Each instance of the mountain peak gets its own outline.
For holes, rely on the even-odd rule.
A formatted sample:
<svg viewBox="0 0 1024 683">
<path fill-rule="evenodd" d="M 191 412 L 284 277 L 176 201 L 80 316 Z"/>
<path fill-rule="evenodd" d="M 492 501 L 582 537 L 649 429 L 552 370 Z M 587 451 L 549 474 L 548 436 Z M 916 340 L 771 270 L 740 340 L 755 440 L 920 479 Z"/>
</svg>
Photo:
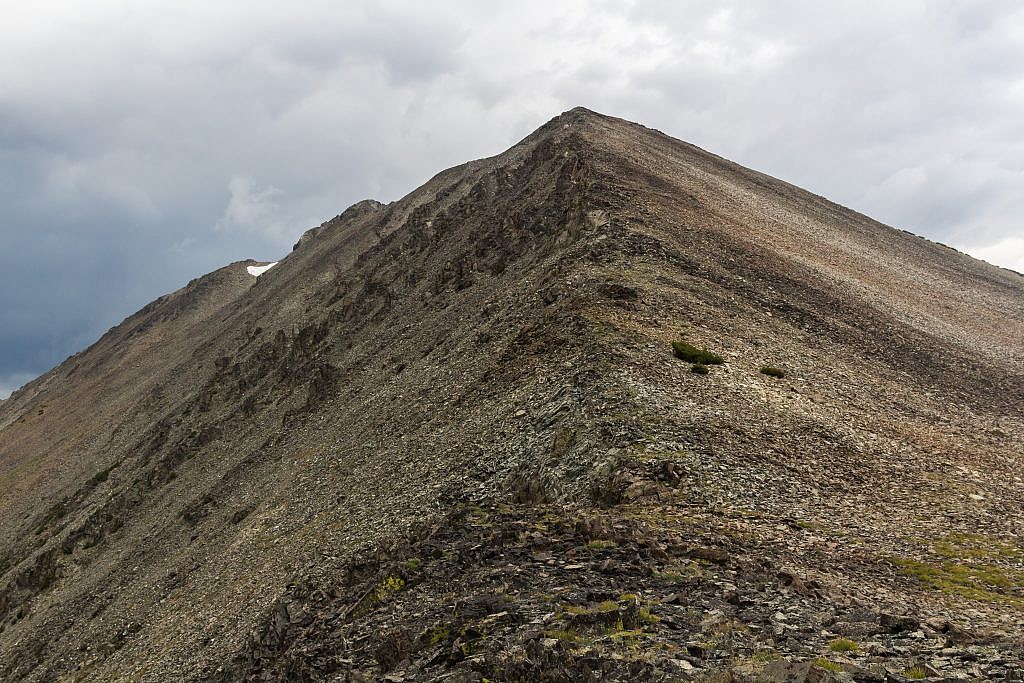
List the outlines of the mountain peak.
<svg viewBox="0 0 1024 683">
<path fill-rule="evenodd" d="M 577 106 L 562 113 L 559 117 L 564 117 L 576 119 L 604 119 L 609 117 L 582 106 Z"/>
</svg>

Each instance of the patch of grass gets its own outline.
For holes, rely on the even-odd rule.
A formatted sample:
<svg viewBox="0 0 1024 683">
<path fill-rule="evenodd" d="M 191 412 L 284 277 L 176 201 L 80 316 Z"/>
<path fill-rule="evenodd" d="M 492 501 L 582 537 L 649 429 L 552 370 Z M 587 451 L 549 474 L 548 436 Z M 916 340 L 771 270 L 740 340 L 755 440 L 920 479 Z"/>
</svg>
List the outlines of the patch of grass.
<svg viewBox="0 0 1024 683">
<path fill-rule="evenodd" d="M 714 625 L 709 629 L 710 632 L 719 635 L 731 636 L 737 633 L 745 633 L 749 632 L 749 627 L 744 623 L 735 619 L 730 619 Z"/>
<path fill-rule="evenodd" d="M 923 666 L 914 666 L 906 669 L 904 673 L 907 678 L 914 680 L 919 680 L 927 678 L 927 672 Z"/>
<path fill-rule="evenodd" d="M 422 563 L 419 558 L 411 558 L 403 563 L 403 568 L 409 571 L 416 571 L 420 567 Z"/>
<path fill-rule="evenodd" d="M 681 584 L 685 583 L 690 579 L 703 577 L 705 573 L 704 568 L 704 563 L 698 560 L 689 560 L 686 564 L 680 565 L 674 565 L 673 568 L 662 571 L 654 570 L 654 578 L 668 584 Z"/>
<path fill-rule="evenodd" d="M 1024 582 L 1024 572 L 1007 569 L 992 564 L 978 563 L 960 563 L 949 560 L 931 563 L 908 558 L 897 557 L 892 560 L 903 573 L 916 579 L 934 589 L 946 594 L 953 594 L 977 601 L 1016 604 L 1024 604 L 1024 600 L 1010 593 Z"/>
<path fill-rule="evenodd" d="M 658 617 L 651 613 L 650 609 L 646 607 L 641 607 L 639 610 L 639 617 L 640 621 L 650 624 L 654 624 L 661 621 L 660 617 Z"/>
<path fill-rule="evenodd" d="M 570 642 L 574 643 L 582 641 L 582 637 L 578 634 L 568 630 L 558 629 L 551 629 L 543 631 L 544 637 L 555 639 L 564 642 Z"/>
<path fill-rule="evenodd" d="M 772 662 L 781 660 L 782 656 L 775 651 L 767 650 L 763 650 L 754 653 L 751 657 L 751 659 L 754 663 L 761 664 L 767 664 Z"/>
<path fill-rule="evenodd" d="M 855 641 L 845 638 L 839 638 L 831 641 L 829 644 L 829 649 L 834 652 L 851 652 L 859 650 L 859 645 Z"/>
<path fill-rule="evenodd" d="M 824 657 L 819 657 L 814 661 L 815 666 L 823 670 L 835 673 L 840 673 L 844 671 L 843 666 Z"/>
<path fill-rule="evenodd" d="M 999 559 L 1019 563 L 1024 562 L 1024 545 L 1019 542 L 988 535 L 963 533 L 958 532 L 950 534 L 943 538 L 934 542 L 931 549 L 934 553 L 948 559 L 979 560 Z"/>
<path fill-rule="evenodd" d="M 641 630 L 625 630 L 619 629 L 607 634 L 614 639 L 637 639 L 650 636 L 651 635 Z"/>
<path fill-rule="evenodd" d="M 701 364 L 695 364 L 691 366 L 691 371 L 693 374 L 706 375 L 709 373 L 709 369 L 707 365 Z"/>
<path fill-rule="evenodd" d="M 760 369 L 760 373 L 769 376 L 776 378 L 782 378 L 785 376 L 785 372 L 778 368 L 769 366 L 765 366 Z"/>
<path fill-rule="evenodd" d="M 586 545 L 587 548 L 591 550 L 601 550 L 614 548 L 618 546 L 614 541 L 606 540 L 591 540 Z"/>
<path fill-rule="evenodd" d="M 656 572 L 655 575 L 658 579 L 671 584 L 684 583 L 688 578 L 681 573 L 674 571 L 665 571 L 663 572 Z"/>
<path fill-rule="evenodd" d="M 680 341 L 676 341 L 672 343 L 674 356 L 679 359 L 690 363 L 706 365 L 719 365 L 725 363 L 725 358 L 705 349 L 701 349 L 686 342 Z"/>
</svg>

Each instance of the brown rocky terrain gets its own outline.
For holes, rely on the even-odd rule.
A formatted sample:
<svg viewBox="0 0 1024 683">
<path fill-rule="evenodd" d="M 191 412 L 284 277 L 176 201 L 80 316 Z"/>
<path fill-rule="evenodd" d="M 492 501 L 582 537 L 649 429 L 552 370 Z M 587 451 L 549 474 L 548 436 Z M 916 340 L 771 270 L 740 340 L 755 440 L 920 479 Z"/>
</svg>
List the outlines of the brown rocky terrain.
<svg viewBox="0 0 1024 683">
<path fill-rule="evenodd" d="M 171 681 L 1024 680 L 1024 277 L 871 220 L 834 203 L 636 124 L 574 108 L 502 154 L 447 170 L 396 203 L 362 202 L 306 234 L 282 262 L 256 278 L 234 263 L 148 305 L 85 350 L 0 403 L 0 676 L 12 681 Z M 700 375 L 672 342 L 686 342 L 723 358 Z"/>
</svg>

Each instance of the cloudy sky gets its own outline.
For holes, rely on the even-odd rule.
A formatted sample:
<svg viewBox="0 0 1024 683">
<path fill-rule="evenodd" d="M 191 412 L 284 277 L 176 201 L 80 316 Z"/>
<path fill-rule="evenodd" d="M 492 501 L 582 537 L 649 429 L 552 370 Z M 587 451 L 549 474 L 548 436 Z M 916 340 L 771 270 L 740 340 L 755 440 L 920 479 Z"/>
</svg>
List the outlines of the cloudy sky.
<svg viewBox="0 0 1024 683">
<path fill-rule="evenodd" d="M 224 263 L 245 258 L 273 260 L 287 253 L 299 234 L 365 197 L 394 201 L 444 167 L 499 152 L 562 110 L 578 105 L 639 121 L 911 231 L 1024 272 L 1024 9 L 1017 0 L 803 2 L 608 1 L 598 0 L 374 2 L 223 0 L 5 0 L 0 25 L 0 396 L 82 348 L 141 305 Z"/>
</svg>

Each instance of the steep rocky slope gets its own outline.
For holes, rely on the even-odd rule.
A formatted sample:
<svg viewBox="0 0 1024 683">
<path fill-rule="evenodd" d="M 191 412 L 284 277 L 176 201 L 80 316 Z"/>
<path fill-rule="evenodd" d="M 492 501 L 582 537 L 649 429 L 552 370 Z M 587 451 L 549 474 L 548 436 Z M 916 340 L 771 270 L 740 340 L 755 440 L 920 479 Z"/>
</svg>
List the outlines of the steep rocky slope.
<svg viewBox="0 0 1024 683">
<path fill-rule="evenodd" d="M 289 256 L 256 279 L 235 263 L 151 304 L 0 406 L 0 676 L 7 680 L 533 680 L 821 679 L 898 680 L 920 676 L 1019 679 L 1024 631 L 1024 474 L 1024 278 L 875 222 L 826 200 L 635 124 L 577 109 L 558 117 L 505 153 L 443 172 L 397 203 L 361 202 L 303 237 Z M 700 375 L 672 353 L 674 340 L 708 348 L 727 361 Z"/>
</svg>

